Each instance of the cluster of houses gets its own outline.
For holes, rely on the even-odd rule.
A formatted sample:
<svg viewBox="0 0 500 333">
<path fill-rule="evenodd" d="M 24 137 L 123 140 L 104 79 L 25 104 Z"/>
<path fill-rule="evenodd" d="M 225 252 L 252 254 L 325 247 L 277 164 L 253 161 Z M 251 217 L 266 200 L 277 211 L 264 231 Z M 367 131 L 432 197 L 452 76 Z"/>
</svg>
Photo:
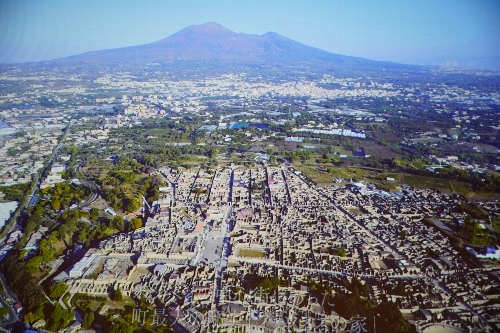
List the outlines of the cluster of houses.
<svg viewBox="0 0 500 333">
<path fill-rule="evenodd" d="M 181 325 L 186 331 L 231 331 L 245 328 L 254 332 L 287 327 L 299 332 L 326 331 L 353 324 L 356 318 L 341 318 L 334 310 L 318 300 L 312 284 L 320 285 L 330 292 L 324 296 L 331 303 L 336 292 L 353 293 L 347 286 L 358 279 L 367 291 L 362 297 L 368 297 L 377 303 L 387 300 L 395 302 L 408 320 L 423 328 L 437 322 L 452 327 L 485 330 L 492 325 L 498 325 L 495 307 L 489 301 L 500 295 L 500 281 L 497 272 L 475 266 L 453 247 L 448 238 L 436 228 L 424 222 L 425 217 L 454 217 L 453 208 L 463 199 L 451 197 L 434 190 L 416 189 L 406 185 L 398 193 L 388 193 L 361 183 L 318 188 L 294 169 L 273 166 L 249 168 L 232 165 L 213 169 L 190 169 L 178 171 L 166 167 L 158 170 L 169 185 L 161 189 L 162 198 L 153 204 L 142 228 L 114 236 L 101 242 L 99 248 L 90 249 L 78 263 L 54 279 L 66 281 L 70 295 L 82 293 L 105 296 L 119 289 L 124 294 L 138 299 L 142 297 L 156 306 L 155 323 L 166 319 Z M 279 278 L 279 283 L 271 288 L 261 282 Z M 145 320 L 137 309 L 133 314 L 138 321 Z M 252 283 L 252 277 L 261 283 Z"/>
<path fill-rule="evenodd" d="M 47 130 L 34 128 L 27 125 L 22 127 L 23 134 L 18 136 L 10 136 L 4 137 L 0 136 L 0 141 L 4 140 L 0 146 L 0 186 L 6 186 L 26 183 L 31 181 L 33 175 L 37 173 L 44 165 L 45 160 L 51 155 L 58 142 L 58 138 L 61 134 L 61 128 Z"/>
</svg>

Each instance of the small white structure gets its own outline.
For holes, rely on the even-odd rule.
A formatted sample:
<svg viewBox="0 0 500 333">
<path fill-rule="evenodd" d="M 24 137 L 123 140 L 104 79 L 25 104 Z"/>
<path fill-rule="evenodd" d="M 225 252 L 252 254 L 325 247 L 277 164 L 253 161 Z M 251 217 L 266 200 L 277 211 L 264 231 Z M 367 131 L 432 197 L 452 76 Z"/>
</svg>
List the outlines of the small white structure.
<svg viewBox="0 0 500 333">
<path fill-rule="evenodd" d="M 19 205 L 17 201 L 11 201 L 13 202 L 1 203 L 0 204 L 0 228 L 4 228 L 6 221 L 10 218 L 12 213 L 17 209 L 18 205 Z"/>
<path fill-rule="evenodd" d="M 69 276 L 73 278 L 77 277 L 81 277 L 87 270 L 90 266 L 92 262 L 96 257 L 96 254 L 91 254 L 83 257 L 80 261 L 76 263 L 70 271 Z"/>
</svg>

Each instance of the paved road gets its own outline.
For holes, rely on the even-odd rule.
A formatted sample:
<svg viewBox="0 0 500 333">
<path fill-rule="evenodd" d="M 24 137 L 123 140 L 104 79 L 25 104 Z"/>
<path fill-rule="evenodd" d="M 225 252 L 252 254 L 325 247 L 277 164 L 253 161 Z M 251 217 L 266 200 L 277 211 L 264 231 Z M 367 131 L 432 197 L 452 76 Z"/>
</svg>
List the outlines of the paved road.
<svg viewBox="0 0 500 333">
<path fill-rule="evenodd" d="M 201 234 L 198 238 L 194 256 L 193 257 L 191 265 L 195 266 L 201 261 L 202 255 L 205 251 L 202 251 L 202 247 L 204 246 L 205 242 L 205 240 L 209 232 L 209 227 L 206 223 L 203 228 L 203 230 Z M 205 257 L 202 258 L 206 261 Z"/>
<path fill-rule="evenodd" d="M 29 200 L 21 201 L 19 209 L 20 213 L 21 212 L 15 222 L 10 225 L 9 230 L 4 238 L 0 239 L 0 244 L 4 243 L 4 241 L 7 237 L 15 228 L 19 226 L 18 223 L 26 212 L 26 207 L 35 193 L 40 187 L 43 180 L 37 173 L 34 176 L 33 183 L 32 187 L 28 196 Z M 57 156 L 65 140 L 66 136 L 74 122 L 72 119 L 66 128 L 65 131 L 60 140 L 52 152 L 51 156 L 48 162 L 47 167 L 51 166 L 53 162 Z M 46 170 L 44 169 L 41 174 Z"/>
<path fill-rule="evenodd" d="M 267 261 L 265 262 L 260 259 L 256 259 L 239 257 L 237 261 L 252 263 L 257 264 L 264 264 L 268 266 L 284 269 L 297 270 L 330 275 L 351 277 L 372 278 L 378 278 L 401 279 L 428 279 L 428 277 L 424 275 L 407 274 L 399 275 L 378 275 L 368 274 L 360 272 L 354 272 L 331 270 L 326 270 L 311 268 L 294 266 L 284 265 Z"/>
<path fill-rule="evenodd" d="M 99 199 L 100 195 L 99 187 L 92 181 L 86 178 L 82 171 L 81 170 L 81 164 L 80 164 L 76 167 L 75 172 L 75 174 L 78 179 L 82 182 L 82 184 L 92 189 L 92 196 L 88 199 L 80 203 L 75 209 L 78 208 L 82 208 L 91 205 L 91 204 Z"/>
<path fill-rule="evenodd" d="M 214 279 L 215 285 L 213 296 L 212 309 L 216 307 L 219 303 L 220 295 L 220 289 L 222 289 L 222 277 L 223 273 L 227 266 L 229 251 L 230 238 L 229 235 L 231 224 L 228 220 L 232 215 L 233 211 L 233 207 L 229 206 L 223 219 L 223 224 L 222 228 L 223 230 L 222 247 L 220 253 L 216 254 L 220 256 L 220 258 Z"/>
<path fill-rule="evenodd" d="M 16 314 L 13 309 L 7 301 L 0 297 L 0 301 L 4 307 L 8 307 L 10 310 L 9 316 L 9 320 L 1 325 L 2 326 L 7 326 L 12 324 L 19 320 Z M 8 286 L 2 273 L 0 273 L 0 282 L 6 295 L 13 301 L 17 301 L 17 297 L 13 294 Z"/>
</svg>

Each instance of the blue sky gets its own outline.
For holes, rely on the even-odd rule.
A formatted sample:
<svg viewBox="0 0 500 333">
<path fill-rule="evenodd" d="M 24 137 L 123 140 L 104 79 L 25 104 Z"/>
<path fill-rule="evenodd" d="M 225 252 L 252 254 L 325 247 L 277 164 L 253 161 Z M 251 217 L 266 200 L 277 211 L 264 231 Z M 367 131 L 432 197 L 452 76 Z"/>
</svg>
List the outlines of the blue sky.
<svg viewBox="0 0 500 333">
<path fill-rule="evenodd" d="M 421 63 L 428 58 L 500 56 L 500 0 L 259 0 L 244 1 L 236 0 L 165 0 L 161 1 L 145 0 L 134 1 L 114 0 L 0 0 L 0 62 L 24 62 L 50 59 L 82 53 L 87 51 L 143 44 L 162 39 L 190 25 L 208 22 L 216 22 L 234 31 L 260 35 L 269 31 L 273 31 L 302 43 L 332 52 L 375 59 L 409 63 Z"/>
</svg>

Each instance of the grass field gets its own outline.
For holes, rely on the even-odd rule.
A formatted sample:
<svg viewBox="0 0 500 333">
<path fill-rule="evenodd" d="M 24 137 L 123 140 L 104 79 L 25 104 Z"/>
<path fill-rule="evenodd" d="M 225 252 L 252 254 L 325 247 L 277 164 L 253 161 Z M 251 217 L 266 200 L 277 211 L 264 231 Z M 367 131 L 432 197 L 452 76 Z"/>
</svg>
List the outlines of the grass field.
<svg viewBox="0 0 500 333">
<path fill-rule="evenodd" d="M 382 189 L 388 191 L 393 191 L 398 190 L 401 184 L 406 184 L 416 188 L 434 188 L 447 193 L 455 193 L 463 195 L 469 198 L 488 198 L 500 196 L 499 194 L 482 192 L 473 192 L 469 184 L 462 182 L 443 179 L 427 176 L 423 176 L 401 173 L 385 173 L 353 167 L 336 167 L 331 165 L 311 164 L 298 164 L 293 166 L 298 170 L 303 172 L 307 177 L 320 186 L 326 186 L 332 184 L 332 179 L 337 178 L 352 179 L 361 180 L 367 183 L 373 183 Z M 388 181 L 387 178 L 394 178 L 394 181 Z"/>
<path fill-rule="evenodd" d="M 239 256 L 241 257 L 258 258 L 264 258 L 264 253 L 258 250 L 245 249 L 241 249 L 239 252 Z"/>
<path fill-rule="evenodd" d="M 338 167 L 330 165 L 332 164 L 327 165 L 313 164 L 298 164 L 293 167 L 302 172 L 310 179 L 314 182 L 319 185 L 325 185 L 332 184 L 332 180 L 335 178 L 361 178 L 369 176 L 370 172 L 362 169 L 354 168 Z"/>
<path fill-rule="evenodd" d="M 434 188 L 445 192 L 461 194 L 465 196 L 470 196 L 474 195 L 470 188 L 469 184 L 462 182 L 457 181 L 453 181 L 437 178 L 427 176 L 423 176 L 400 173 L 388 173 L 384 174 L 379 174 L 376 178 L 386 185 L 393 187 L 400 184 L 406 184 L 412 186 L 416 188 Z M 395 181 L 393 182 L 386 181 L 387 176 L 395 179 Z"/>
<path fill-rule="evenodd" d="M 325 183 L 332 182 L 332 178 L 333 178 L 331 174 L 316 167 L 306 165 L 302 165 L 298 164 L 300 165 L 294 165 L 294 167 L 298 170 L 302 172 L 310 179 L 314 182 L 317 183 Z"/>
</svg>

